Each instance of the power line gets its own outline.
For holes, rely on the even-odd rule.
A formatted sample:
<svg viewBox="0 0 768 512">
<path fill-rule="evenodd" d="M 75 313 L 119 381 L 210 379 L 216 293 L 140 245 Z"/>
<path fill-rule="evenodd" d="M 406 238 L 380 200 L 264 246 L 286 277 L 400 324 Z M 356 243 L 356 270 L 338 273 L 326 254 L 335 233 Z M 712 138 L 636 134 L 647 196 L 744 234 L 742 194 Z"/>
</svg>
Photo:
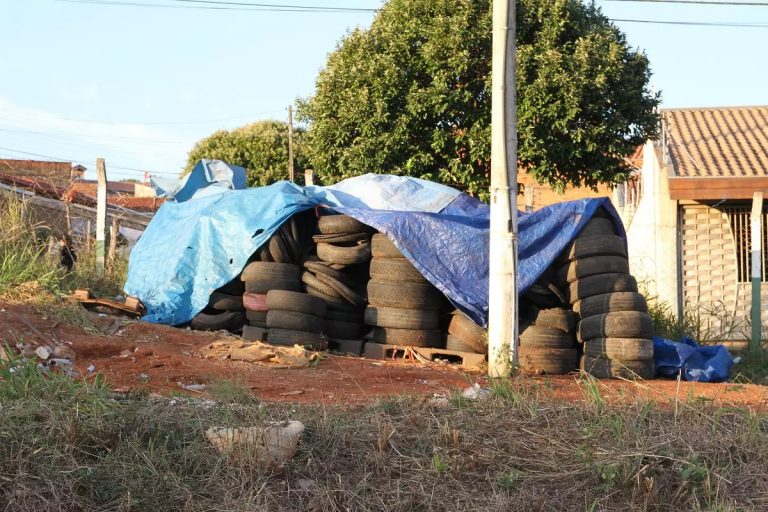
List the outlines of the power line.
<svg viewBox="0 0 768 512">
<path fill-rule="evenodd" d="M 313 6 L 296 6 L 276 4 L 256 4 L 241 2 L 220 2 L 199 0 L 199 4 L 215 4 L 213 5 L 188 5 L 154 4 L 144 3 L 135 1 L 115 0 L 52 0 L 59 2 L 98 5 L 129 6 L 138 7 L 184 9 L 203 10 L 238 11 L 282 12 L 325 13 L 373 13 L 378 11 L 377 9 Z M 194 0 L 165 0 L 171 2 L 191 2 Z"/>
<path fill-rule="evenodd" d="M 126 121 L 104 121 L 68 118 L 44 113 L 35 113 L 39 116 L 62 121 L 92 124 L 113 125 L 180 125 L 203 124 L 233 120 L 240 119 L 253 118 L 264 115 L 274 113 L 281 112 L 285 109 L 276 109 L 274 110 L 245 115 L 222 118 L 201 120 L 185 121 L 150 121 L 146 122 Z M 0 108 L 0 110 L 8 112 L 14 112 L 9 109 Z M 65 1 L 63 0 L 55 0 L 58 1 Z"/>
<path fill-rule="evenodd" d="M 57 161 L 63 161 L 90 165 L 90 162 L 83 160 L 68 158 L 37 153 L 19 150 L 14 148 L 0 147 L 0 150 L 31 156 Z M 141 172 L 149 172 L 145 169 L 141 169 L 117 165 L 110 164 L 109 167 L 114 169 Z M 176 173 L 164 172 L 150 172 L 150 174 L 179 176 Z"/>
<path fill-rule="evenodd" d="M 729 1 L 703 0 L 605 0 L 603 1 L 618 2 L 651 3 L 674 4 L 712 5 L 719 6 L 757 6 L 764 7 L 768 6 L 768 2 Z"/>
<path fill-rule="evenodd" d="M 628 19 L 620 19 L 608 18 L 614 22 L 624 22 L 633 23 L 654 24 L 673 25 L 694 26 L 721 27 L 752 28 L 768 28 L 768 24 L 754 23 L 739 23 L 717 22 L 700 22 L 678 21 L 650 20 Z"/>
</svg>

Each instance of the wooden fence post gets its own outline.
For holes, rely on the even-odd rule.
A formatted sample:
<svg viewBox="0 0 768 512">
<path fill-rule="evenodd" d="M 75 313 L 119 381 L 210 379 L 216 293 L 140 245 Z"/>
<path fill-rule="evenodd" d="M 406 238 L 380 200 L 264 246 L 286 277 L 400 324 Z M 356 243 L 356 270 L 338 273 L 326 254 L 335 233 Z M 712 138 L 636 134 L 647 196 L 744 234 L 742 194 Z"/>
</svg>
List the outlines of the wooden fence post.
<svg viewBox="0 0 768 512">
<path fill-rule="evenodd" d="M 105 162 L 104 158 L 98 158 L 96 162 L 97 170 L 97 205 L 96 228 L 96 271 L 97 275 L 103 275 L 105 267 L 105 243 L 107 196 L 107 180 Z"/>
<path fill-rule="evenodd" d="M 109 275 L 113 274 L 115 265 L 116 255 L 117 239 L 119 232 L 119 225 L 117 217 L 112 217 L 112 221 L 110 231 L 110 235 L 109 246 L 107 256 L 107 267 Z"/>
</svg>

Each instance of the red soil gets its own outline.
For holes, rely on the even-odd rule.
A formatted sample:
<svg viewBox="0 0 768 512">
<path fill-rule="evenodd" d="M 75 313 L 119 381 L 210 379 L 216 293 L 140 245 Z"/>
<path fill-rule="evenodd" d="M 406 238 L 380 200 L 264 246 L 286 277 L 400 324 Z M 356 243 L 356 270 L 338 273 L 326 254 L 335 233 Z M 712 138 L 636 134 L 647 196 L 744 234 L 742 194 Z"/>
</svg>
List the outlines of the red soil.
<svg viewBox="0 0 768 512">
<path fill-rule="evenodd" d="M 249 386 L 255 395 L 264 400 L 310 403 L 362 404 L 383 396 L 399 394 L 423 395 L 446 394 L 452 389 L 467 387 L 471 382 L 488 383 L 483 373 L 467 373 L 451 367 L 428 366 L 412 362 L 381 361 L 326 354 L 316 366 L 304 369 L 276 369 L 245 362 L 209 360 L 196 355 L 199 349 L 222 338 L 221 333 L 205 333 L 145 323 L 116 317 L 91 314 L 94 322 L 112 335 L 91 335 L 78 327 L 49 318 L 27 305 L 0 303 L 0 340 L 14 346 L 19 341 L 33 345 L 55 342 L 69 345 L 77 354 L 76 366 L 84 375 L 90 364 L 116 390 L 126 391 L 144 387 L 161 394 L 186 393 L 179 384 L 206 384 L 218 381 L 233 381 Z M 653 380 L 635 384 L 623 381 L 600 381 L 602 395 L 612 402 L 640 395 L 663 403 L 675 399 L 701 398 L 725 405 L 746 406 L 763 410 L 768 409 L 768 387 L 756 385 L 687 383 L 665 380 Z M 545 393 L 573 401 L 584 400 L 583 385 L 575 375 L 518 379 L 514 385 L 536 387 Z"/>
</svg>

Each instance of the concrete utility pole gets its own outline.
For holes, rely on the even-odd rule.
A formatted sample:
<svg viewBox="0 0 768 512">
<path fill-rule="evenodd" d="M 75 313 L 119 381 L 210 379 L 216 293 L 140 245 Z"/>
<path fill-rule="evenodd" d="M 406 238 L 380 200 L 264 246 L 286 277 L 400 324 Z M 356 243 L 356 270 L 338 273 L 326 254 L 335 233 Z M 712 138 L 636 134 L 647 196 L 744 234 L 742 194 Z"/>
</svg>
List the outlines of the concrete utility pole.
<svg viewBox="0 0 768 512">
<path fill-rule="evenodd" d="M 761 346 L 761 309 L 761 274 L 763 257 L 762 252 L 762 226 L 763 192 L 754 192 L 753 196 L 751 216 L 750 220 L 751 228 L 751 284 L 752 294 L 751 317 L 751 332 L 750 349 L 755 350 L 759 350 Z"/>
<path fill-rule="evenodd" d="M 105 162 L 103 158 L 96 159 L 97 175 L 97 203 L 96 226 L 96 242 L 95 246 L 96 252 L 96 271 L 98 275 L 103 275 L 105 266 L 105 239 L 106 221 L 107 199 L 107 180 Z"/>
<path fill-rule="evenodd" d="M 517 363 L 517 220 L 517 155 L 515 66 L 516 62 L 515 19 L 515 0 L 493 0 L 492 114 L 491 182 L 490 193 L 490 257 L 489 280 L 489 376 L 494 377 L 507 376 Z"/>
<path fill-rule="evenodd" d="M 288 159 L 289 181 L 293 182 L 295 181 L 294 168 L 293 141 L 293 127 L 292 106 L 288 105 Z"/>
</svg>

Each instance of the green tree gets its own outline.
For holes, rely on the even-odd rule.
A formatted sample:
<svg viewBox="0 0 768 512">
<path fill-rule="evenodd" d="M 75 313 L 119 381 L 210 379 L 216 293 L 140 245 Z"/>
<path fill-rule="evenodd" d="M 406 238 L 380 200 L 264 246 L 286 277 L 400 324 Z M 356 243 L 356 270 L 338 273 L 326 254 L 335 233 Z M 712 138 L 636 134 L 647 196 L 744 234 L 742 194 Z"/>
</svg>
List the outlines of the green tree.
<svg viewBox="0 0 768 512">
<path fill-rule="evenodd" d="M 455 185 L 484 197 L 489 183 L 490 161 L 491 54 L 492 32 L 490 0 L 390 0 L 377 15 L 369 29 L 355 29 L 342 40 L 317 78 L 315 95 L 300 102 L 299 117 L 309 123 L 307 145 L 310 161 L 321 179 L 328 181 L 369 172 L 383 172 L 421 177 Z M 624 36 L 598 9 L 579 0 L 517 0 L 519 164 L 539 181 L 560 190 L 568 185 L 588 185 L 625 180 L 629 170 L 625 159 L 638 145 L 657 134 L 659 95 L 649 92 L 650 67 L 645 54 L 628 46 Z"/>
<path fill-rule="evenodd" d="M 288 146 L 287 123 L 273 120 L 266 120 L 253 123 L 230 131 L 220 130 L 197 142 L 189 153 L 185 172 L 189 172 L 198 160 L 204 158 L 221 160 L 247 169 L 248 186 L 261 186 L 270 184 L 280 180 L 288 179 Z M 297 174 L 308 165 L 303 152 L 304 129 L 294 127 L 294 164 Z"/>
</svg>

